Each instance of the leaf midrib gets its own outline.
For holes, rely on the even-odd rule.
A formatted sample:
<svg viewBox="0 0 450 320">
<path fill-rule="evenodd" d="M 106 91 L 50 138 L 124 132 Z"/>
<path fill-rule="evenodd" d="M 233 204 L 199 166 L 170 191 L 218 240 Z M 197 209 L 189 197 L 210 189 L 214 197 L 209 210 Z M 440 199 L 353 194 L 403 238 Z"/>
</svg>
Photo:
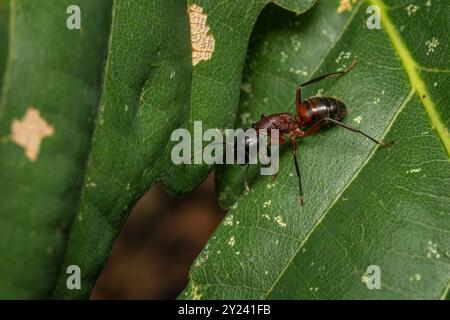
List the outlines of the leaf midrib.
<svg viewBox="0 0 450 320">
<path fill-rule="evenodd" d="M 378 149 L 378 146 L 375 146 L 369 154 L 366 159 L 361 165 L 351 178 L 337 195 L 333 201 L 324 212 L 324 213 L 316 223 L 311 229 L 302 241 L 297 249 L 291 257 L 285 268 L 280 273 L 278 277 L 272 286 L 268 290 L 265 298 L 267 298 L 283 275 L 292 263 L 293 260 L 304 246 L 310 237 L 325 218 L 330 210 L 331 210 L 346 190 L 350 187 L 353 182 L 364 168 Z M 382 140 L 383 140 L 400 114 L 411 99 L 415 91 L 412 88 L 409 93 L 403 101 L 388 126 L 383 133 Z"/>
<path fill-rule="evenodd" d="M 411 55 L 394 25 L 391 21 L 389 16 L 386 11 L 387 6 L 385 4 L 382 0 L 369 0 L 371 4 L 380 7 L 380 13 L 382 17 L 381 22 L 389 39 L 391 42 L 394 49 L 398 55 L 407 74 L 411 84 L 411 86 L 417 93 L 430 119 L 433 126 L 444 146 L 450 158 L 450 139 L 447 135 L 445 126 L 441 120 L 439 115 L 424 82 L 417 71 L 420 67 Z"/>
<path fill-rule="evenodd" d="M 325 211 L 325 212 L 322 216 L 317 222 L 311 229 L 302 241 L 289 260 L 286 265 L 279 274 L 270 288 L 266 291 L 266 295 L 264 296 L 265 300 L 273 290 L 288 268 L 292 263 L 293 259 L 295 258 L 310 236 L 325 217 L 327 213 L 348 186 L 348 183 L 336 197 L 329 207 Z M 318 70 L 323 62 L 329 54 L 330 52 L 340 40 L 346 31 L 353 20 L 361 5 L 360 2 L 355 8 L 345 25 L 343 26 L 342 30 L 325 53 L 318 63 L 316 69 L 311 74 L 315 74 Z M 350 184 L 354 178 L 359 172 L 362 167 L 364 167 L 366 162 L 364 162 L 354 176 L 349 182 Z M 371 158 L 371 153 L 366 160 Z"/>
<path fill-rule="evenodd" d="M 389 131 L 399 115 L 410 100 L 415 92 L 416 92 L 425 109 L 428 116 L 448 154 L 450 157 L 450 138 L 447 137 L 445 127 L 441 120 L 434 104 L 429 94 L 423 81 L 417 72 L 419 66 L 412 57 L 402 39 L 395 28 L 385 10 L 386 6 L 382 0 L 368 0 L 372 4 L 380 7 L 382 24 L 395 52 L 398 54 L 404 70 L 406 72 L 411 84 L 411 89 L 387 127 L 383 133 L 383 139 Z M 266 292 L 264 298 L 267 298 L 281 279 L 293 261 L 310 237 L 325 218 L 330 210 L 341 197 L 344 192 L 348 188 L 371 159 L 378 147 L 374 147 L 366 159 L 338 194 L 333 201 L 324 212 L 324 213 L 301 242 L 272 285 Z M 361 7 L 362 1 L 354 10 L 348 21 L 321 61 L 328 56 L 329 51 L 334 47 L 346 30 Z M 450 282 L 442 295 L 441 299 L 445 299 L 450 287 Z M 319 62 L 318 67 L 320 66 L 321 62 Z"/>
</svg>

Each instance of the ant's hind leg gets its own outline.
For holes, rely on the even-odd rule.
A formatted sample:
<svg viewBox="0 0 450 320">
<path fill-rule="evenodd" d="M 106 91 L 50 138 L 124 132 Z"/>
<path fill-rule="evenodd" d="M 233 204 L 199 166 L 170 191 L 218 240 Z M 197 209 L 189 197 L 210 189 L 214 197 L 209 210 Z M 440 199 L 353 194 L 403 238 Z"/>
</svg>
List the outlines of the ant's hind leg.
<svg viewBox="0 0 450 320">
<path fill-rule="evenodd" d="M 369 139 L 375 143 L 382 146 L 389 147 L 396 143 L 396 141 L 394 140 L 386 143 L 382 141 L 379 141 L 375 139 L 367 134 L 358 129 L 351 127 L 343 123 L 338 121 L 331 118 L 324 118 L 325 121 L 328 121 L 336 124 L 344 128 L 353 132 L 361 134 Z"/>
</svg>

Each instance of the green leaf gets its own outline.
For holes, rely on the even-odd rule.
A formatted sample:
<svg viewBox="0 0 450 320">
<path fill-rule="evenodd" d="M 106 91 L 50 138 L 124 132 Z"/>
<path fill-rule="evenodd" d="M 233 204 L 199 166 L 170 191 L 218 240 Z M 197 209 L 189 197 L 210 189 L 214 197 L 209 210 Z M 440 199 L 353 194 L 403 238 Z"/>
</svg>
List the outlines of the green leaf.
<svg viewBox="0 0 450 320">
<path fill-rule="evenodd" d="M 163 151 L 169 139 L 171 131 L 180 125 L 188 106 L 189 86 L 183 85 L 190 80 L 191 68 L 188 24 L 185 6 L 180 6 L 178 1 L 79 1 L 82 17 L 82 28 L 79 32 L 66 29 L 66 9 L 72 2 L 47 0 L 37 3 L 26 1 L 13 1 L 11 18 L 14 22 L 10 44 L 10 61 L 4 84 L 0 127 L 2 136 L 10 136 L 0 147 L 1 187 L 0 218 L 7 231 L 1 235 L 0 277 L 9 281 L 0 287 L 2 296 L 12 298 L 41 298 L 51 296 L 60 270 L 61 284 L 54 297 L 87 296 L 109 252 L 111 246 L 130 208 L 156 179 L 165 160 Z M 24 151 L 13 138 L 11 124 L 23 118 L 32 105 L 53 129 L 53 134 L 44 139 L 38 155 L 33 158 L 24 156 Z M 82 273 L 82 290 L 75 290 L 66 294 L 66 265 L 80 266 Z M 26 132 L 30 124 L 21 129 Z M 66 244 L 70 229 L 70 242 Z"/>
<path fill-rule="evenodd" d="M 81 0 L 76 3 L 81 9 L 81 30 L 70 30 L 66 27 L 67 9 L 71 2 L 46 0 L 38 1 L 10 0 L 8 37 L 0 40 L 0 51 L 5 70 L 0 107 L 0 224 L 6 229 L 0 236 L 0 280 L 0 297 L 15 298 L 87 298 L 125 219 L 138 198 L 158 180 L 162 180 L 171 192 L 181 194 L 195 187 L 210 168 L 204 167 L 186 181 L 182 168 L 173 167 L 169 159 L 171 147 L 170 135 L 175 128 L 189 125 L 192 120 L 203 120 L 206 126 L 224 127 L 233 122 L 238 104 L 239 86 L 248 40 L 256 17 L 268 1 L 256 0 L 247 2 L 206 0 L 196 2 L 197 9 L 207 16 L 206 26 L 215 38 L 216 47 L 211 57 L 192 66 L 190 28 L 186 2 L 177 0 L 95 1 Z M 66 283 L 70 264 L 81 268 L 81 290 L 68 290 Z M 279 0 L 281 4 L 298 13 L 310 8 L 315 0 Z M 3 52 L 8 50 L 7 60 Z"/>
<path fill-rule="evenodd" d="M 64 248 L 67 233 L 78 202 L 77 190 L 81 188 L 82 178 L 80 174 L 84 169 L 98 96 L 104 54 L 107 40 L 109 12 L 104 1 L 79 1 L 85 18 L 83 32 L 71 32 L 66 27 L 66 9 L 72 1 L 10 1 L 10 22 L 7 65 L 2 84 L 0 113 L 0 223 L 2 230 L 0 237 L 0 298 L 40 298 L 49 296 L 53 288 Z M 48 136 L 40 140 L 40 129 L 47 131 Z M 27 111 L 30 118 L 24 120 Z M 26 147 L 27 153 L 17 141 Z"/>
<path fill-rule="evenodd" d="M 0 89 L 2 85 L 2 81 L 4 70 L 6 64 L 8 40 L 9 13 L 9 2 L 5 0 L 0 0 Z"/>
<path fill-rule="evenodd" d="M 128 213 L 139 198 L 160 177 L 163 166 L 167 161 L 164 152 L 172 131 L 179 126 L 188 112 L 190 87 L 186 85 L 191 79 L 190 43 L 186 7 L 175 0 L 150 2 L 143 1 L 117 1 L 113 3 L 109 48 L 109 53 L 106 64 L 98 116 L 78 211 L 73 226 L 59 277 L 58 284 L 53 296 L 57 298 L 87 298 L 109 254 L 112 245 Z M 67 275 L 66 268 L 71 265 L 79 265 L 83 273 L 81 290 L 69 290 L 66 285 Z"/>
<path fill-rule="evenodd" d="M 182 127 L 187 128 L 193 133 L 193 122 L 201 119 L 203 131 L 212 128 L 217 128 L 221 130 L 232 127 L 237 112 L 239 101 L 239 91 L 248 43 L 254 24 L 261 11 L 270 1 L 298 14 L 303 13 L 314 5 L 315 0 L 258 0 L 246 1 L 228 0 L 224 1 L 206 0 L 197 1 L 189 1 L 191 6 L 194 3 L 202 8 L 207 17 L 206 23 L 210 33 L 215 39 L 215 48 L 211 60 L 201 62 L 194 67 L 191 88 L 191 107 L 189 115 Z M 164 175 L 164 183 L 169 192 L 175 195 L 183 195 L 193 190 L 204 180 L 211 170 L 211 166 L 203 165 L 187 166 L 171 165 L 168 169 L 169 174 Z"/>
<path fill-rule="evenodd" d="M 153 11 L 154 4 L 145 3 L 148 8 L 146 15 L 142 15 L 142 6 L 123 1 L 114 8 L 109 54 L 99 115 L 100 122 L 95 134 L 79 210 L 71 233 L 54 298 L 80 298 L 87 297 L 108 256 L 112 245 L 128 213 L 139 197 L 160 178 L 171 193 L 181 194 L 193 189 L 201 180 L 191 174 L 188 179 L 183 167 L 174 168 L 169 158 L 172 143 L 168 143 L 172 131 L 178 127 L 185 127 L 192 119 L 202 120 L 204 126 L 222 126 L 234 118 L 235 112 L 228 104 L 231 96 L 227 93 L 239 84 L 243 62 L 239 66 L 239 55 L 244 61 L 247 42 L 246 33 L 250 34 L 253 11 L 247 13 L 249 21 L 238 15 L 245 13 L 235 0 L 223 2 L 218 5 L 213 1 L 200 1 L 196 3 L 204 14 L 211 13 L 205 21 L 212 35 L 216 36 L 216 48 L 211 59 L 200 62 L 192 69 L 191 55 L 185 55 L 186 48 L 175 50 L 185 40 L 190 40 L 185 7 L 173 0 L 169 5 L 162 1 Z M 79 265 L 83 271 L 82 289 L 78 291 L 68 290 L 66 286 L 66 267 L 73 264 Z M 130 77 L 140 81 L 132 81 L 136 94 L 128 96 L 128 92 L 124 92 L 124 99 L 118 90 L 123 82 L 128 83 Z M 140 42 L 133 44 L 134 38 L 129 36 L 133 29 L 142 35 L 136 37 Z M 135 115 L 122 119 L 127 105 Z M 229 30 L 225 27 L 234 19 L 239 28 Z M 146 66 L 147 61 L 141 58 L 152 56 L 154 62 L 152 66 Z M 251 9 L 264 5 L 266 1 L 254 1 L 258 6 L 252 4 Z M 127 152 L 129 156 L 118 161 L 117 156 Z M 216 24 L 229 14 L 234 18 Z M 231 109 L 229 113 L 218 112 L 226 108 Z M 231 78 L 224 84 L 224 74 Z M 300 1 L 311 6 L 313 1 Z M 129 20 L 134 21 L 134 26 L 129 26 Z M 203 178 L 197 171 L 194 175 Z M 130 126 L 137 129 L 129 131 Z M 105 109 L 110 105 L 112 110 Z M 149 75 L 145 83 L 141 83 Z"/>
<path fill-rule="evenodd" d="M 388 140 L 395 139 L 398 143 L 390 148 L 380 148 L 355 133 L 334 127 L 302 140 L 298 149 L 305 195 L 305 207 L 298 204 L 298 188 L 292 159 L 288 151 L 282 154 L 279 173 L 275 181 L 268 177 L 257 177 L 249 194 L 240 196 L 191 269 L 190 282 L 180 298 L 275 299 L 437 299 L 449 297 L 450 269 L 450 215 L 449 211 L 450 169 L 449 163 L 450 141 L 448 134 L 449 112 L 447 108 L 450 66 L 447 29 L 450 6 L 434 1 L 413 4 L 402 1 L 388 1 L 388 8 L 381 0 L 358 1 L 349 13 L 337 13 L 338 2 L 321 1 L 305 15 L 296 18 L 272 7 L 266 11 L 255 29 L 246 75 L 246 93 L 243 97 L 238 125 L 258 119 L 260 114 L 294 110 L 295 86 L 308 79 L 346 66 L 355 58 L 359 64 L 347 75 L 338 79 L 330 79 L 305 89 L 304 98 L 321 92 L 327 96 L 336 96 L 347 104 L 349 113 L 345 122 L 381 139 Z M 228 204 L 232 201 L 237 184 L 226 185 L 222 179 L 235 184 L 240 171 L 226 169 L 219 179 L 219 192 Z M 378 5 L 381 9 L 382 30 L 366 29 L 367 5 Z M 367 283 L 371 278 L 367 270 L 370 265 L 379 266 L 381 273 L 381 289 L 368 290 Z"/>
</svg>

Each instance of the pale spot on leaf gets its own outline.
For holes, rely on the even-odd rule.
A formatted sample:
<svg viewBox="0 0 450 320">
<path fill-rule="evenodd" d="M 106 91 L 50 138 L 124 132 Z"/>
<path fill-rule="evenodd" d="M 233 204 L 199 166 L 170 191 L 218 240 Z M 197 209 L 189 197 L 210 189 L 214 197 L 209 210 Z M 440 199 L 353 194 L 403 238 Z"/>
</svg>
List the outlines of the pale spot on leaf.
<svg viewBox="0 0 450 320">
<path fill-rule="evenodd" d="M 270 206 L 272 202 L 273 201 L 269 200 L 263 203 L 263 208 L 266 208 Z"/>
<path fill-rule="evenodd" d="M 275 187 L 276 184 L 274 183 L 270 184 L 268 184 L 266 185 L 267 189 L 271 189 Z"/>
<path fill-rule="evenodd" d="M 341 13 L 345 11 L 351 11 L 352 9 L 352 4 L 354 4 L 358 1 L 356 0 L 340 0 L 340 4 L 337 10 L 338 13 Z"/>
<path fill-rule="evenodd" d="M 11 140 L 18 145 L 25 149 L 25 156 L 31 161 L 35 161 L 39 153 L 42 140 L 47 137 L 54 135 L 54 128 L 43 119 L 37 109 L 33 107 L 29 107 L 21 120 L 14 119 L 11 125 Z"/>
<path fill-rule="evenodd" d="M 209 28 L 206 24 L 207 15 L 203 13 L 203 8 L 194 4 L 189 7 L 189 16 L 191 32 L 192 54 L 192 62 L 194 66 L 198 64 L 201 61 L 210 59 L 215 49 L 215 40 L 212 35 L 208 34 Z"/>
<path fill-rule="evenodd" d="M 439 43 L 438 39 L 435 37 L 434 36 L 431 40 L 427 40 L 425 43 L 425 44 L 427 47 L 427 53 L 425 54 L 429 55 L 430 53 L 434 53 L 436 48 L 438 47 Z"/>
<path fill-rule="evenodd" d="M 439 259 L 440 257 L 440 255 L 437 248 L 437 244 L 432 242 L 431 239 L 428 243 L 428 248 L 427 246 L 428 251 L 427 256 L 429 258 L 434 258 Z"/>
<path fill-rule="evenodd" d="M 421 281 L 421 277 L 422 278 L 420 274 L 415 274 L 414 276 L 409 278 L 409 281 L 415 281 L 413 280 L 417 281 Z"/>
<path fill-rule="evenodd" d="M 232 226 L 234 222 L 234 220 L 233 222 L 234 217 L 231 213 L 230 215 L 226 215 L 228 216 L 224 219 L 224 225 L 227 226 Z"/>
<path fill-rule="evenodd" d="M 193 300 L 200 300 L 202 297 L 201 291 L 201 287 L 195 283 L 196 282 L 191 281 L 189 290 L 187 294 L 188 297 Z"/>
<path fill-rule="evenodd" d="M 360 124 L 362 122 L 363 118 L 360 116 L 357 117 L 352 120 L 358 124 Z"/>
<path fill-rule="evenodd" d="M 282 220 L 284 219 L 280 216 L 278 216 L 274 218 L 275 222 L 281 227 L 285 227 L 288 225 Z"/>
<path fill-rule="evenodd" d="M 367 273 L 366 273 L 362 275 L 361 280 L 363 283 L 368 284 L 369 279 Z"/>
<path fill-rule="evenodd" d="M 352 54 L 353 53 L 349 52 L 341 51 L 339 55 L 335 60 L 335 61 L 338 65 L 341 61 L 342 60 L 350 59 Z"/>
<path fill-rule="evenodd" d="M 414 4 L 409 4 L 411 5 L 408 5 L 405 9 L 407 13 L 408 16 L 410 16 L 417 12 L 420 8 L 420 7 Z"/>
</svg>

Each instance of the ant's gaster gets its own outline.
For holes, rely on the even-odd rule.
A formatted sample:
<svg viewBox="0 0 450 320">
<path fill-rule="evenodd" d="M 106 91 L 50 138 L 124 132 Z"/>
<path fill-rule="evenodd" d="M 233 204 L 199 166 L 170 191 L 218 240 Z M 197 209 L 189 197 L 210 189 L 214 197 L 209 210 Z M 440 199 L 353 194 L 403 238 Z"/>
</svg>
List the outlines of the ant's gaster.
<svg viewBox="0 0 450 320">
<path fill-rule="evenodd" d="M 363 135 L 378 145 L 389 146 L 392 142 L 386 144 L 373 138 L 360 130 L 349 126 L 341 122 L 347 113 L 346 107 L 344 103 L 335 98 L 329 97 L 321 97 L 315 96 L 302 101 L 301 96 L 301 89 L 306 86 L 334 76 L 341 76 L 349 72 L 355 65 L 357 61 L 353 61 L 351 65 L 345 69 L 341 71 L 326 74 L 301 84 L 297 89 L 295 102 L 296 108 L 296 116 L 286 113 L 281 113 L 269 115 L 263 114 L 260 120 L 252 125 L 256 131 L 264 129 L 268 132 L 272 129 L 278 129 L 280 134 L 280 145 L 290 140 L 291 146 L 291 152 L 293 157 L 298 181 L 301 206 L 304 206 L 303 192 L 302 188 L 299 164 L 296 156 L 298 138 L 308 136 L 313 134 L 320 130 L 324 125 L 338 125 L 346 129 Z M 244 183 L 245 191 L 249 191 L 247 176 L 248 174 L 248 163 L 245 172 Z"/>
</svg>

